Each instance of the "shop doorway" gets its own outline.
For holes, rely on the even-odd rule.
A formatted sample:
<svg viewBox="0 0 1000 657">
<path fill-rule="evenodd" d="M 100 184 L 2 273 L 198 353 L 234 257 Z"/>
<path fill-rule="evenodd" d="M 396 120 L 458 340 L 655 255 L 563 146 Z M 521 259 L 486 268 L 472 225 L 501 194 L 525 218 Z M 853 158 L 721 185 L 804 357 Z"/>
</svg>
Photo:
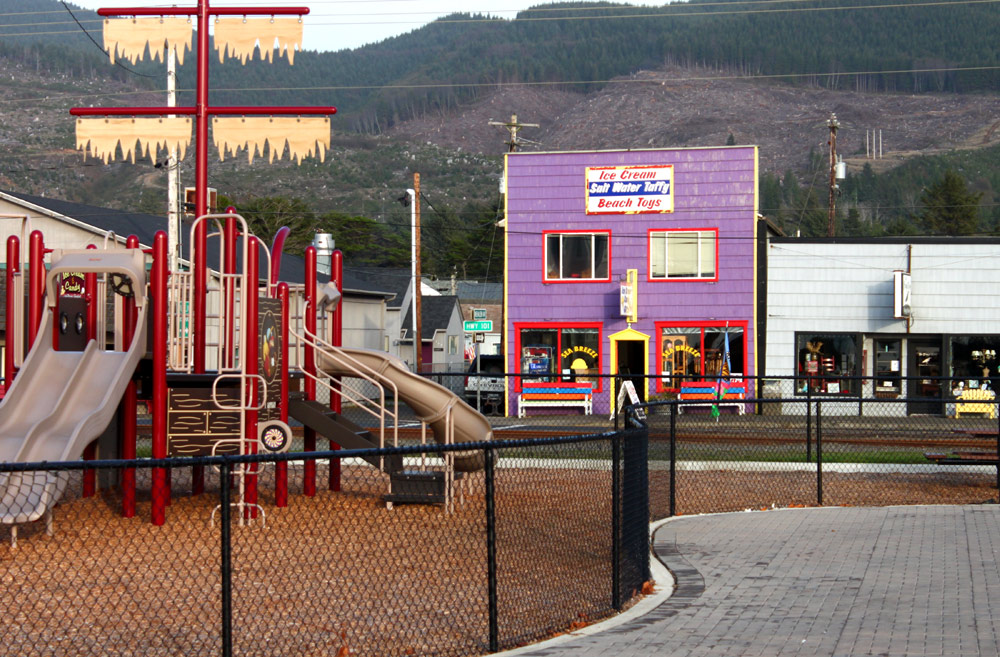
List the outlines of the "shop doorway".
<svg viewBox="0 0 1000 657">
<path fill-rule="evenodd" d="M 617 342 L 617 355 L 616 372 L 625 380 L 631 380 L 642 403 L 646 402 L 646 387 L 645 383 L 646 365 L 646 342 L 635 340 L 622 340 Z"/>
<path fill-rule="evenodd" d="M 941 399 L 943 386 L 942 376 L 941 347 L 941 339 L 909 339 L 908 347 L 907 396 L 911 398 L 921 398 L 922 400 L 907 402 L 907 411 L 908 415 L 944 415 L 944 402 L 929 401 L 930 398 Z"/>
</svg>

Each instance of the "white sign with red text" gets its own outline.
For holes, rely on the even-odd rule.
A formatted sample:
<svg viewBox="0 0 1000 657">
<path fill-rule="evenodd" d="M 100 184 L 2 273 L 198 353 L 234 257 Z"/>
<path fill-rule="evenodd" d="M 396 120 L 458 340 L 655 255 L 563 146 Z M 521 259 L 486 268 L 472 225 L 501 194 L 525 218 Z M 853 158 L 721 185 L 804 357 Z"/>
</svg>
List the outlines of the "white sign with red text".
<svg viewBox="0 0 1000 657">
<path fill-rule="evenodd" d="M 670 213 L 674 211 L 673 194 L 673 165 L 658 165 L 654 166 L 592 167 L 586 168 L 587 189 L 586 214 L 596 214 Z"/>
</svg>

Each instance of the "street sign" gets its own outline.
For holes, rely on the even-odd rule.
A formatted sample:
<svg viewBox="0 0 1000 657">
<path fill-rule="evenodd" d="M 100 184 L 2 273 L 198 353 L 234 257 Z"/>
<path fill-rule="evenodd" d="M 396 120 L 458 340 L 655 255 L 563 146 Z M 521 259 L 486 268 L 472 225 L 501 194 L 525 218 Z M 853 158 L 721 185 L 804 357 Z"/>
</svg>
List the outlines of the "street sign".
<svg viewBox="0 0 1000 657">
<path fill-rule="evenodd" d="M 485 343 L 485 333 L 480 332 L 476 332 L 478 333 L 475 333 L 474 342 L 477 343 Z"/>
<path fill-rule="evenodd" d="M 485 320 L 481 321 L 464 321 L 464 332 L 492 332 L 493 328 L 493 324 L 491 320 Z"/>
<path fill-rule="evenodd" d="M 473 312 L 473 320 L 487 320 L 487 310 L 485 309 L 474 308 L 472 312 Z"/>
</svg>

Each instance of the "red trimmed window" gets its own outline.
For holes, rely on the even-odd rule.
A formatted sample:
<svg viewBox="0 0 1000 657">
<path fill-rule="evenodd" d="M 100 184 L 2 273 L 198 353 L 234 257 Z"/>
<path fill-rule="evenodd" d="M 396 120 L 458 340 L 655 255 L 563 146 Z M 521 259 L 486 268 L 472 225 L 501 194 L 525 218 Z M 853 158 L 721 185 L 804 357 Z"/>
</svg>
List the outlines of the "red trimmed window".
<svg viewBox="0 0 1000 657">
<path fill-rule="evenodd" d="M 596 392 L 602 390 L 601 367 L 601 351 L 602 339 L 600 322 L 583 323 L 516 323 L 514 327 L 515 337 L 515 348 L 518 360 L 518 373 L 534 375 L 523 380 L 554 382 L 589 382 Z M 515 390 L 521 391 L 521 376 L 515 381 Z"/>
<path fill-rule="evenodd" d="M 577 282 L 610 281 L 610 231 L 566 231 L 558 232 L 546 230 L 543 234 L 543 277 L 545 282 Z"/>
<path fill-rule="evenodd" d="M 649 281 L 696 280 L 711 281 L 718 280 L 718 228 L 686 230 L 651 229 L 648 232 L 648 241 Z"/>
<path fill-rule="evenodd" d="M 727 323 L 707 322 L 690 323 L 678 322 L 656 322 L 656 331 L 658 346 L 657 370 L 659 378 L 657 388 L 658 392 L 679 388 L 683 381 L 700 381 L 707 377 L 712 381 L 721 374 L 741 379 L 746 372 L 746 322 L 731 322 Z M 729 341 L 729 367 L 725 368 L 725 338 L 728 333 Z"/>
</svg>

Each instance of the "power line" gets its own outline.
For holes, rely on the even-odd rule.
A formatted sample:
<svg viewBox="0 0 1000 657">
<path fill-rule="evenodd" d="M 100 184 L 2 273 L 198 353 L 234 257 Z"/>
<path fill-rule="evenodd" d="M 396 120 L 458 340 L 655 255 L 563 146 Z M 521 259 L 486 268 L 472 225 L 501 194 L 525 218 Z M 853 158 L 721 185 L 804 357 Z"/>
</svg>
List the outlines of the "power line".
<svg viewBox="0 0 1000 657">
<path fill-rule="evenodd" d="M 80 23 L 73 12 L 64 0 L 60 0 L 60 2 L 73 19 L 79 28 L 88 38 L 106 57 L 108 54 L 102 45 L 98 43 Z M 120 61 L 116 61 L 115 64 L 124 70 L 134 75 L 150 78 L 154 76 L 141 73 L 125 66 Z"/>
<path fill-rule="evenodd" d="M 812 77 L 834 77 L 887 75 L 923 73 L 962 72 L 1000 70 L 1000 65 L 984 66 L 965 66 L 857 71 L 845 72 L 809 72 L 770 74 L 697 76 L 662 78 L 620 78 L 578 81 L 572 80 L 524 82 L 440 83 L 372 85 L 344 85 L 297 87 L 213 88 L 214 93 L 246 93 L 275 92 L 380 90 L 483 88 L 504 88 L 584 85 L 637 84 L 659 85 L 705 81 L 747 81 Z M 100 97 L 133 94 L 156 93 L 159 89 L 138 91 L 88 94 L 70 92 L 34 98 L 0 99 L 0 103 L 7 102 L 23 103 L 53 101 L 62 98 Z M 193 93 L 195 89 L 184 88 L 176 90 L 180 93 Z"/>
</svg>

